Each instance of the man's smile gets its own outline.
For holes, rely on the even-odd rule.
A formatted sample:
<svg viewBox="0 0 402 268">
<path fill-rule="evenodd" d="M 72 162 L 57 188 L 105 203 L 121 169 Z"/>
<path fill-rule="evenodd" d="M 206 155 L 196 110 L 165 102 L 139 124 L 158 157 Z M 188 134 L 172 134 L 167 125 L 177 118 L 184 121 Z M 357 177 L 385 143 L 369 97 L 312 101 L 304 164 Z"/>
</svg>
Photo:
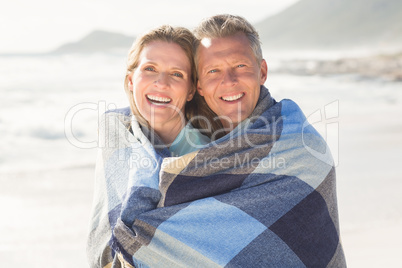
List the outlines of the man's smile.
<svg viewBox="0 0 402 268">
<path fill-rule="evenodd" d="M 245 94 L 246 93 L 239 93 L 239 94 L 227 96 L 223 96 L 219 98 L 227 102 L 233 102 L 242 98 Z"/>
</svg>

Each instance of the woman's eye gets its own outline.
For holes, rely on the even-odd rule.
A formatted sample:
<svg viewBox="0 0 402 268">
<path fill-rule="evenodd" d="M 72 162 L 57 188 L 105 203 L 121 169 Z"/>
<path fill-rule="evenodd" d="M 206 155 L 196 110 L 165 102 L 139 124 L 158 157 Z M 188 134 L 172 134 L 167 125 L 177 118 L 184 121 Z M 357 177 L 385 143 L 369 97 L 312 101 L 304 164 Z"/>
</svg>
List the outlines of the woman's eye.
<svg viewBox="0 0 402 268">
<path fill-rule="evenodd" d="M 144 69 L 144 70 L 149 71 L 154 71 L 156 70 L 152 67 L 147 67 L 145 68 Z"/>
<path fill-rule="evenodd" d="M 172 74 L 174 75 L 172 76 L 180 77 L 181 78 L 184 76 L 180 73 L 176 72 Z"/>
</svg>

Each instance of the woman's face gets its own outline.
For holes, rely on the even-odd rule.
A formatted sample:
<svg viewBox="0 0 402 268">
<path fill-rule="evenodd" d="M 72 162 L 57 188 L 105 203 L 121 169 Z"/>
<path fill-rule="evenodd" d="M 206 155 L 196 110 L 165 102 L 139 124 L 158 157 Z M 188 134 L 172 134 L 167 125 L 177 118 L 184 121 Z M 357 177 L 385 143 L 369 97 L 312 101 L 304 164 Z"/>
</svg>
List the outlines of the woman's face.
<svg viewBox="0 0 402 268">
<path fill-rule="evenodd" d="M 138 67 L 135 70 L 129 77 L 129 87 L 133 94 L 135 103 L 140 114 L 147 120 L 151 127 L 157 124 L 163 124 L 176 121 L 181 123 L 184 118 L 184 111 L 186 102 L 191 100 L 194 94 L 191 79 L 191 67 L 190 62 L 184 51 L 178 44 L 161 41 L 153 41 L 145 46 L 140 54 Z"/>
</svg>

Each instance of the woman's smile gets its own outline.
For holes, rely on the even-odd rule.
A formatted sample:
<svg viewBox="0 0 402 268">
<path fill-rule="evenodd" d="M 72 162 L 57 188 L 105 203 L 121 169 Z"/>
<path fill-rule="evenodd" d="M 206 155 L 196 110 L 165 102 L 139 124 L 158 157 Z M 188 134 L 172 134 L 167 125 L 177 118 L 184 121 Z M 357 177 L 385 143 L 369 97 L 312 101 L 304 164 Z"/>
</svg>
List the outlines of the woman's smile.
<svg viewBox="0 0 402 268">
<path fill-rule="evenodd" d="M 161 106 L 168 104 L 172 101 L 172 99 L 168 97 L 159 96 L 150 94 L 147 94 L 146 97 L 150 103 L 154 105 Z"/>
</svg>

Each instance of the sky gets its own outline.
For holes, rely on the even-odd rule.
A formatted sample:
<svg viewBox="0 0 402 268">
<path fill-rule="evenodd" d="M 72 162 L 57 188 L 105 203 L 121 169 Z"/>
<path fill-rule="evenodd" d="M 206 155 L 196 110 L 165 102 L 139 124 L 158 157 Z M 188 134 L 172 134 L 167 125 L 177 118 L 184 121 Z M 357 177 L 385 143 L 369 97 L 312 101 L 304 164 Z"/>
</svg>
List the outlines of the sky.
<svg viewBox="0 0 402 268">
<path fill-rule="evenodd" d="M 198 1 L 180 0 L 156 0 L 152 1 L 122 0 L 30 0 L 13 0 L 0 2 L 0 53 L 27 53 L 46 52 L 54 49 L 67 42 L 76 42 L 94 30 L 105 30 L 134 36 L 162 24 L 169 24 L 177 26 L 195 27 L 201 19 L 217 14 L 226 13 L 243 16 L 252 23 L 256 23 L 285 9 L 299 0 L 257 0 L 253 1 L 235 0 L 202 0 Z"/>
</svg>

